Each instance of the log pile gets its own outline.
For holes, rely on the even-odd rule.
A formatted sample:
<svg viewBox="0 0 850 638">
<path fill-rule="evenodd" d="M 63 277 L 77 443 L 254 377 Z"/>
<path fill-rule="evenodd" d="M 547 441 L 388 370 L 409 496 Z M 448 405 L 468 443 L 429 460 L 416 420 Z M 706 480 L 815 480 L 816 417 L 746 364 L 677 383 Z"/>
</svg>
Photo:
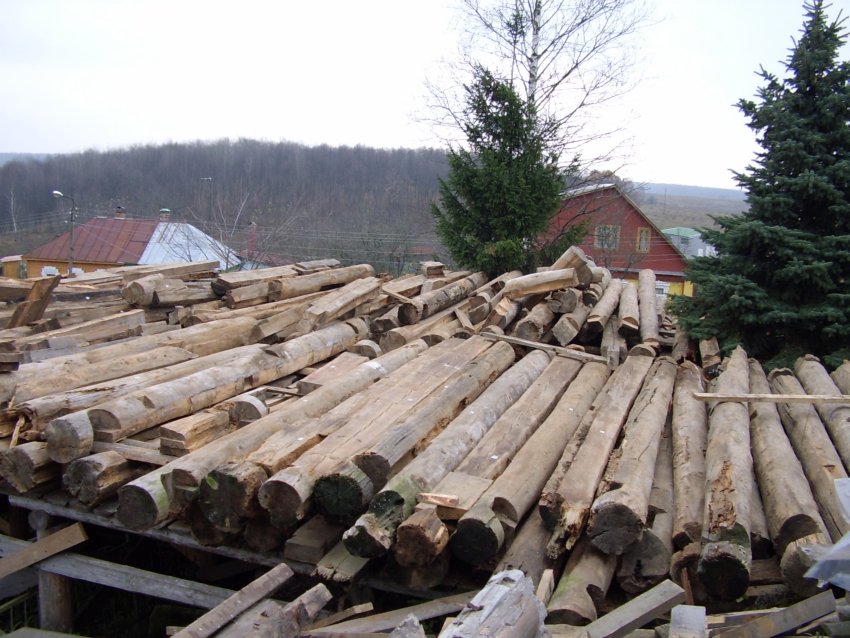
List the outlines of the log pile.
<svg viewBox="0 0 850 638">
<path fill-rule="evenodd" d="M 531 275 L 453 272 L 431 262 L 417 274 L 390 280 L 366 265 L 342 266 L 333 260 L 246 272 L 214 274 L 189 266 L 105 275 L 81 285 L 119 292 L 121 301 L 105 296 L 103 313 L 51 313 L 52 301 L 37 322 L 1 331 L 0 343 L 9 353 L 44 352 L 0 376 L 0 427 L 4 436 L 0 467 L 4 490 L 29 498 L 49 498 L 128 530 L 179 529 L 202 545 L 235 547 L 292 562 L 330 582 L 349 583 L 369 573 L 413 589 L 432 589 L 461 572 L 482 579 L 499 569 L 520 567 L 537 587 L 548 571 L 553 595 L 545 599 L 549 623 L 587 624 L 604 617 L 609 589 L 635 596 L 672 578 L 697 602 L 745 599 L 765 583 L 800 596 L 812 594 L 818 585 L 803 577 L 811 552 L 836 541 L 847 531 L 833 480 L 845 477 L 850 451 L 850 402 L 844 403 L 850 373 L 840 368 L 832 376 L 810 355 L 790 369 L 766 373 L 740 349 L 722 360 L 716 342 L 689 346 L 686 335 L 674 338 L 655 294 L 655 273 L 642 270 L 636 283 L 614 278 L 574 247 L 550 268 Z M 539 617 L 523 591 L 530 632 Z"/>
</svg>

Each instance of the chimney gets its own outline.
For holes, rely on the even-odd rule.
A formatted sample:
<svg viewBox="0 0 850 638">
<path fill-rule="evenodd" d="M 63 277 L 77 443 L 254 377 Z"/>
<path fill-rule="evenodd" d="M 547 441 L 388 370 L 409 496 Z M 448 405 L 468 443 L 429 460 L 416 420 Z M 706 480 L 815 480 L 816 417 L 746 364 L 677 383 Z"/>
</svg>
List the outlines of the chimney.
<svg viewBox="0 0 850 638">
<path fill-rule="evenodd" d="M 114 219 L 125 219 L 126 217 L 125 209 L 121 206 L 117 206 L 115 209 L 114 215 Z"/>
<path fill-rule="evenodd" d="M 166 208 L 161 208 L 159 211 L 159 221 L 165 222 L 170 221 L 171 217 L 171 213 L 170 209 Z"/>
</svg>

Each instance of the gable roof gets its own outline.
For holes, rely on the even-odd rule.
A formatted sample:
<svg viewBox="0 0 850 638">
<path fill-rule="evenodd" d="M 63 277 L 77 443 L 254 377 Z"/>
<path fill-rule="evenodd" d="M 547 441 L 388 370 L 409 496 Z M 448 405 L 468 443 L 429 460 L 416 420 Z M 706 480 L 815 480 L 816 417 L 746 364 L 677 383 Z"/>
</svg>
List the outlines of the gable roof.
<svg viewBox="0 0 850 638">
<path fill-rule="evenodd" d="M 234 251 L 190 224 L 149 219 L 128 219 L 97 217 L 75 227 L 74 246 L 74 260 L 80 262 L 127 264 L 149 264 L 164 263 L 177 260 L 192 261 L 203 261 L 216 259 L 226 262 L 236 262 L 236 255 Z M 59 261 L 67 260 L 70 252 L 70 231 L 27 253 L 26 258 Z"/>
</svg>

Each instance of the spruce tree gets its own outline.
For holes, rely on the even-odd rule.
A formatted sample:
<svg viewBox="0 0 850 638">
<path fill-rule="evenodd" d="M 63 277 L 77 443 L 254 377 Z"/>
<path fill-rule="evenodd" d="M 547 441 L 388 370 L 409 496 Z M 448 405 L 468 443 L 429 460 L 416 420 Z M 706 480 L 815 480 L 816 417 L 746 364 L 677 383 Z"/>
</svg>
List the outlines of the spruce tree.
<svg viewBox="0 0 850 638">
<path fill-rule="evenodd" d="M 533 107 L 520 97 L 510 83 L 501 80 L 485 69 L 477 67 L 473 83 L 465 87 L 466 101 L 461 126 L 467 142 L 465 147 L 451 148 L 448 154 L 449 175 L 439 182 L 441 204 L 431 205 L 438 233 L 456 263 L 460 266 L 495 274 L 516 269 L 529 271 L 535 264 L 535 240 L 545 229 L 560 205 L 564 179 L 556 153 L 547 152 L 542 133 L 543 128 Z"/>
<path fill-rule="evenodd" d="M 806 18 L 799 41 L 795 42 L 785 64 L 787 76 L 782 80 L 762 68 L 759 74 L 765 83 L 758 91 L 756 101 L 742 99 L 737 105 L 747 118 L 761 148 L 753 163 L 735 177 L 747 194 L 749 210 L 741 216 L 716 218 L 719 229 L 705 230 L 705 238 L 717 248 L 718 256 L 698 258 L 689 263 L 688 276 L 695 285 L 695 297 L 674 299 L 673 308 L 681 326 L 696 338 L 717 336 L 727 351 L 739 343 L 769 366 L 788 365 L 799 354 L 814 353 L 834 365 L 850 353 L 850 63 L 839 61 L 839 51 L 846 38 L 842 17 L 829 22 L 823 0 L 813 0 L 804 5 Z"/>
</svg>

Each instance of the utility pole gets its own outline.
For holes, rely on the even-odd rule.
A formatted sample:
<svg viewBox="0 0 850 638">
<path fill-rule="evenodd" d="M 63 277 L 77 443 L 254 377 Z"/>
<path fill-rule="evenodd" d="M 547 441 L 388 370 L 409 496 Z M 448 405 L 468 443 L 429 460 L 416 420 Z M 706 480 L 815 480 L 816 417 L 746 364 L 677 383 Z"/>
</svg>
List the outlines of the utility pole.
<svg viewBox="0 0 850 638">
<path fill-rule="evenodd" d="M 73 276 L 74 255 L 75 239 L 74 235 L 77 207 L 73 198 L 55 189 L 52 194 L 57 199 L 63 198 L 71 200 L 70 221 L 70 227 L 68 269 L 68 278 Z"/>
</svg>

